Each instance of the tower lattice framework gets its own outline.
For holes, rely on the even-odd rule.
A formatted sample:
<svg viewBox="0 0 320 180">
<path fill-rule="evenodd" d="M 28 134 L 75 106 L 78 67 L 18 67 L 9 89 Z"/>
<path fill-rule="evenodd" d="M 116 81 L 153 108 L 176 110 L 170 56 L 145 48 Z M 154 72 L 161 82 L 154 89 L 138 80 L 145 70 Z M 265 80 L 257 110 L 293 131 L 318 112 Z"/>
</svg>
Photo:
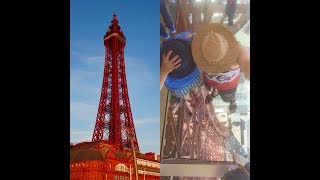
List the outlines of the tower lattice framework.
<svg viewBox="0 0 320 180">
<path fill-rule="evenodd" d="M 115 145 L 120 151 L 124 148 L 133 149 L 131 143 L 131 137 L 132 139 L 135 151 L 139 151 L 139 148 L 134 126 L 132 114 L 129 99 L 126 77 L 124 57 L 124 49 L 126 42 L 126 38 L 123 33 L 115 14 L 114 15 L 110 25 L 104 37 L 105 53 L 105 61 L 103 78 L 102 83 L 102 87 L 96 121 L 92 139 L 93 142 L 100 141 L 106 141 Z"/>
</svg>

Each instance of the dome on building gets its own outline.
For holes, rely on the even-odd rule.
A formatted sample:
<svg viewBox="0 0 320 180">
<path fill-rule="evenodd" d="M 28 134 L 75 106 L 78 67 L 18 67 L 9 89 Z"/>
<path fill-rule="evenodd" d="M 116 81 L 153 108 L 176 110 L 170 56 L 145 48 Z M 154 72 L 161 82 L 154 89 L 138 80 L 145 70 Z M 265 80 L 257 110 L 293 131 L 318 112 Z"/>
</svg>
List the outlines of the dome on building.
<svg viewBox="0 0 320 180">
<path fill-rule="evenodd" d="M 70 149 L 70 162 L 79 162 L 89 160 L 93 160 L 106 161 L 106 154 L 111 148 L 112 147 L 103 142 L 82 142 L 84 143 L 80 143 L 74 146 Z"/>
</svg>

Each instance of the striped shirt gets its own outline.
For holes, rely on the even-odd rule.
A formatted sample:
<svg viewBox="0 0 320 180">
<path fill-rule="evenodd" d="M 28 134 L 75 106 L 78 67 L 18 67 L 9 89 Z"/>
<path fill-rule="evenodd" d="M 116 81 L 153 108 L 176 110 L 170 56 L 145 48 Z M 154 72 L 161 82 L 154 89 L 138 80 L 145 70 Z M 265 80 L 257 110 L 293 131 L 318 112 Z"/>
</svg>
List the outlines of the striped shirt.
<svg viewBox="0 0 320 180">
<path fill-rule="evenodd" d="M 203 72 L 204 81 L 210 86 L 218 90 L 229 90 L 234 88 L 238 85 L 240 78 L 240 67 L 239 67 L 235 69 L 230 69 L 225 72 L 216 74 L 210 74 Z"/>
</svg>

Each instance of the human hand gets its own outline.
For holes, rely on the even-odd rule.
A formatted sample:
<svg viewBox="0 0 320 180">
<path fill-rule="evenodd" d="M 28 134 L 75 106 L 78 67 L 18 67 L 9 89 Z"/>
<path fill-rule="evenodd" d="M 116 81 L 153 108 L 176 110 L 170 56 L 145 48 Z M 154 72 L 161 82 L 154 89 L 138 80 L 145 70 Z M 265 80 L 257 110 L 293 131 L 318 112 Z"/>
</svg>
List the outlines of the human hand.
<svg viewBox="0 0 320 180">
<path fill-rule="evenodd" d="M 192 38 L 194 37 L 196 33 L 192 32 L 186 32 L 185 34 L 185 38 L 189 38 L 187 39 Z"/>
<path fill-rule="evenodd" d="M 167 54 L 163 54 L 162 66 L 161 67 L 160 73 L 167 75 L 168 74 L 173 70 L 176 69 L 181 66 L 181 57 L 180 59 L 178 55 L 177 55 L 170 60 L 169 59 L 170 55 L 172 54 L 172 50 L 170 50 Z"/>
<path fill-rule="evenodd" d="M 244 167 L 246 163 L 250 162 L 247 160 L 249 159 L 247 159 L 244 157 L 236 153 L 233 153 L 233 155 L 235 162 L 239 164 Z"/>
<path fill-rule="evenodd" d="M 192 32 L 182 32 L 177 34 L 174 36 L 174 37 L 178 39 L 183 39 L 189 41 L 191 41 L 193 37 L 194 37 L 196 33 Z"/>
</svg>

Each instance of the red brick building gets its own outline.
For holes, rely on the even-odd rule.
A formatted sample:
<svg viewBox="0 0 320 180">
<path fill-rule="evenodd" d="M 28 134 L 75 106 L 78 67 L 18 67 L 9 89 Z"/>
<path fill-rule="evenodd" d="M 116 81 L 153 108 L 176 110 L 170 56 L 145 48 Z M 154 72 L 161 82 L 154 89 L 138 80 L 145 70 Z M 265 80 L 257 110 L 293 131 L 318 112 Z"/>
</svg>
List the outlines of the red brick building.
<svg viewBox="0 0 320 180">
<path fill-rule="evenodd" d="M 125 150 L 122 152 L 118 151 L 113 145 L 106 142 L 85 142 L 70 146 L 70 180 L 135 180 L 134 164 L 132 150 Z M 143 154 L 138 152 L 136 152 L 138 172 L 139 180 L 160 180 L 160 162 L 155 159 L 155 153 L 147 153 Z"/>
</svg>

